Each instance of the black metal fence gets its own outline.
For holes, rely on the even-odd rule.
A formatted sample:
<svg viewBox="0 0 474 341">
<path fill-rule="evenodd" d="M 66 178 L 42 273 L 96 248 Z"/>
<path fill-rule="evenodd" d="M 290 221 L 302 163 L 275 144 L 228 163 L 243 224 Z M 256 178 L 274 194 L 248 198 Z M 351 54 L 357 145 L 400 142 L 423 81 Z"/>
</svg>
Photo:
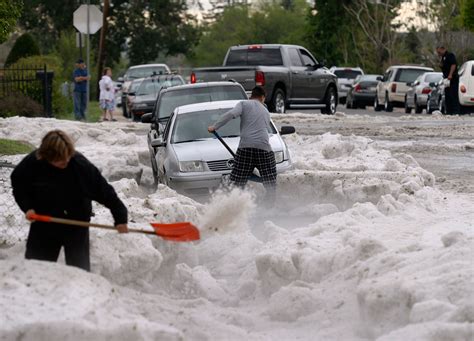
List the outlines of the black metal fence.
<svg viewBox="0 0 474 341">
<path fill-rule="evenodd" d="M 0 98 L 4 98 L 10 96 L 20 93 L 34 100 L 43 106 L 45 116 L 52 116 L 52 82 L 54 74 L 52 71 L 48 71 L 46 65 L 38 66 L 26 65 L 28 66 L 20 66 L 4 68 L 0 68 Z"/>
</svg>

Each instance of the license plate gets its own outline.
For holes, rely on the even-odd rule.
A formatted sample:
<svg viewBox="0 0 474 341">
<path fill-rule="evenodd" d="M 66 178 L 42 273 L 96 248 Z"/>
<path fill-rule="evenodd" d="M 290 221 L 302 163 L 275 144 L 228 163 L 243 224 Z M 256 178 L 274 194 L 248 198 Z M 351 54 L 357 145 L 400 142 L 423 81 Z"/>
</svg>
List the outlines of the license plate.
<svg viewBox="0 0 474 341">
<path fill-rule="evenodd" d="M 377 89 L 374 87 L 369 87 L 368 91 L 369 90 L 370 91 L 374 91 Z"/>
</svg>

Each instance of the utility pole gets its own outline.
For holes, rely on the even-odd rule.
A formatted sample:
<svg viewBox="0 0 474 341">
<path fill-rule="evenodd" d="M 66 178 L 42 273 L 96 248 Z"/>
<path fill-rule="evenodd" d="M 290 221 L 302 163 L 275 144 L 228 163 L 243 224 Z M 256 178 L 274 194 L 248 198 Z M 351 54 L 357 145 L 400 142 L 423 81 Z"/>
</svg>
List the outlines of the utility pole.
<svg viewBox="0 0 474 341">
<path fill-rule="evenodd" d="M 98 75 L 97 80 L 101 79 L 104 66 L 105 57 L 106 53 L 105 54 L 106 44 L 106 39 L 108 28 L 108 19 L 107 21 L 109 10 L 110 4 L 110 0 L 104 0 L 103 9 L 103 21 L 101 31 L 99 44 L 98 63 L 97 62 Z M 100 91 L 98 83 L 97 86 L 97 98 L 99 98 Z"/>
</svg>

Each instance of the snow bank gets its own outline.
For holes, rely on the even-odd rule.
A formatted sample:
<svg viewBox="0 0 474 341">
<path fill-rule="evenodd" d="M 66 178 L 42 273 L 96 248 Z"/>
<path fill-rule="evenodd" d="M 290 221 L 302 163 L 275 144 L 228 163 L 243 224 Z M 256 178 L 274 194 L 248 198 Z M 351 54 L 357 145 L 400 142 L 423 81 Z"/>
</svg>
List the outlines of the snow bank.
<svg viewBox="0 0 474 341">
<path fill-rule="evenodd" d="M 98 125 L 42 119 L 31 121 L 13 118 L 0 121 L 0 136 L 29 140 L 37 143 L 44 132 L 54 127 L 65 129 L 77 139 L 78 149 L 98 164 L 109 179 L 118 178 L 112 184 L 129 209 L 131 227 L 149 229 L 149 222 L 193 221 L 201 229 L 202 239 L 199 243 L 168 243 L 157 237 L 134 234 L 124 235 L 98 230 L 91 232 L 92 274 L 58 264 L 22 260 L 23 244 L 3 250 L 0 255 L 0 309 L 6 312 L 0 319 L 0 336 L 6 339 L 26 338 L 32 340 L 89 338 L 94 339 L 239 339 L 410 340 L 469 340 L 474 322 L 472 255 L 474 241 L 472 196 L 443 193 L 436 189 L 434 175 L 421 168 L 411 155 L 393 153 L 367 138 L 332 134 L 317 136 L 290 135 L 286 137 L 296 168 L 278 177 L 278 199 L 275 209 L 265 211 L 257 205 L 255 191 L 218 191 L 204 205 L 181 195 L 162 185 L 151 195 L 142 190 L 143 179 L 151 180 L 146 164 L 146 143 L 143 133 L 130 124 Z M 27 231 L 27 223 L 13 202 L 9 186 L 0 187 L 0 225 L 8 231 Z M 112 218 L 107 209 L 94 204 L 95 222 L 110 223 Z M 280 122 L 296 118 L 300 121 L 323 120 L 323 115 L 279 116 Z M 351 116 L 338 115 L 330 120 L 357 120 Z M 2 171 L 1 177 L 8 178 L 8 171 Z"/>
</svg>

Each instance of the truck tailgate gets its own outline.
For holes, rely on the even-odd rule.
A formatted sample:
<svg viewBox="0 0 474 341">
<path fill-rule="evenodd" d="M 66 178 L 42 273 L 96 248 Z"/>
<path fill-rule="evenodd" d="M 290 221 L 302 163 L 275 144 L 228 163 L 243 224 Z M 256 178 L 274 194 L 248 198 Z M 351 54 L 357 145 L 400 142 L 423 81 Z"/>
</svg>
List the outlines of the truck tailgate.
<svg viewBox="0 0 474 341">
<path fill-rule="evenodd" d="M 256 67 L 217 67 L 213 68 L 202 68 L 194 69 L 193 72 L 195 75 L 197 83 L 203 82 L 222 81 L 234 81 L 239 83 L 243 86 L 246 91 L 252 90 L 255 85 L 255 77 Z"/>
</svg>

